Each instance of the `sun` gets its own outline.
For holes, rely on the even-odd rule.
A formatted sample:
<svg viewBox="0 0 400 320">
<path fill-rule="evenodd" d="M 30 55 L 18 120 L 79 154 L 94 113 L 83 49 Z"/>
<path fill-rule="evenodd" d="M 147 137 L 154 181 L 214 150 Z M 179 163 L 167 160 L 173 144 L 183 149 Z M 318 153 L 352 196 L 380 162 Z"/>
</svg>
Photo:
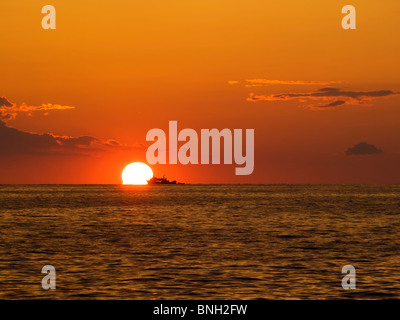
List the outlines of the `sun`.
<svg viewBox="0 0 400 320">
<path fill-rule="evenodd" d="M 124 186 L 125 185 L 144 185 L 148 184 L 147 180 L 149 180 L 153 177 L 153 173 L 151 168 L 147 165 L 143 163 L 139 162 L 135 162 L 130 164 L 125 167 L 122 173 L 122 178 Z"/>
</svg>

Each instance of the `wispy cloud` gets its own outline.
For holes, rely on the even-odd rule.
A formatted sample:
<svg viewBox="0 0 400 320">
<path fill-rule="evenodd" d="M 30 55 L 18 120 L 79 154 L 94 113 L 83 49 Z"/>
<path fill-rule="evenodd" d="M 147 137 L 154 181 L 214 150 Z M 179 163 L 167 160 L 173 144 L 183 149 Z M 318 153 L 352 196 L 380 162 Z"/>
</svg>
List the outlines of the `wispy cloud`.
<svg viewBox="0 0 400 320">
<path fill-rule="evenodd" d="M 324 86 L 341 83 L 341 81 L 325 81 L 303 80 L 280 80 L 260 79 L 247 79 L 243 81 L 231 80 L 227 82 L 230 84 L 238 84 L 243 83 L 245 87 L 259 87 L 271 85 L 284 85 L 307 86 Z"/>
<path fill-rule="evenodd" d="M 0 97 L 0 119 L 4 120 L 8 120 L 15 119 L 20 113 L 24 113 L 32 116 L 32 112 L 41 111 L 46 114 L 52 110 L 66 110 L 75 109 L 75 107 L 71 106 L 56 104 L 51 104 L 51 103 L 39 105 L 40 106 L 29 105 L 23 102 L 19 107 L 16 103 L 11 103 L 8 99 L 4 97 Z"/>
</svg>

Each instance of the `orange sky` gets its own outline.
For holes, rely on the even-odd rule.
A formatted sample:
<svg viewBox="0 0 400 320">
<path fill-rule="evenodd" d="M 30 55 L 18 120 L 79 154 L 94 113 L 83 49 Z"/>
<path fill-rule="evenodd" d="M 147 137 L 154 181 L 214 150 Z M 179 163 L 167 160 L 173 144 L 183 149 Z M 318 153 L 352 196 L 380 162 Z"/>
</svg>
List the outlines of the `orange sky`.
<svg viewBox="0 0 400 320">
<path fill-rule="evenodd" d="M 3 44 L 0 56 L 0 107 L 5 125 L 0 127 L 0 183 L 120 183 L 122 168 L 132 161 L 146 161 L 145 150 L 152 143 L 145 141 L 147 131 L 153 128 L 168 129 L 168 120 L 178 120 L 178 128 L 255 129 L 255 171 L 250 176 L 234 176 L 235 165 L 152 165 L 155 174 L 190 183 L 400 183 L 400 109 L 400 69 L 398 32 L 400 28 L 400 2 L 396 0 L 345 1 L 329 0 L 276 1 L 254 0 L 148 1 L 124 0 L 104 1 L 86 0 L 78 1 L 54 0 L 47 2 L 39 1 L 1 0 L 0 38 Z M 57 10 L 57 30 L 41 29 L 41 7 L 46 4 L 52 4 Z M 351 3 L 357 10 L 357 30 L 341 29 L 341 7 Z M 382 153 L 349 155 L 344 152 L 362 142 L 375 146 Z M 52 147 L 54 137 L 64 137 L 66 145 L 62 148 Z M 58 110 L 40 110 L 44 104 L 59 105 Z M 19 112 L 11 117 L 8 113 L 7 101 Z M 31 134 L 51 134 L 43 145 L 35 145 L 45 139 Z M 336 92 L 320 90 L 327 87 L 335 88 Z M 72 140 L 82 136 L 92 137 L 81 140 Z"/>
</svg>

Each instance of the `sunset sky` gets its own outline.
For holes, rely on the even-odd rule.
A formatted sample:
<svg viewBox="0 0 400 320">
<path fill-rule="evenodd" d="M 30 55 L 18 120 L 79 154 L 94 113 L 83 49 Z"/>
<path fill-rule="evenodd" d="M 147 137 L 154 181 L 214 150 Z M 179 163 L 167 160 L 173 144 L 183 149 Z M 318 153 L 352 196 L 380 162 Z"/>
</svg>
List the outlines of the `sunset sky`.
<svg viewBox="0 0 400 320">
<path fill-rule="evenodd" d="M 146 162 L 146 133 L 155 127 L 168 132 L 168 121 L 177 120 L 179 129 L 255 129 L 255 171 L 249 176 L 235 176 L 235 165 L 152 165 L 154 175 L 190 183 L 400 183 L 400 11 L 400 0 L 343 1 L 333 0 L 285 0 L 277 1 L 255 0 L 204 0 L 184 1 L 124 0 L 102 1 L 88 0 L 74 1 L 60 0 L 42 1 L 1 0 L 0 38 L 2 43 L 0 57 L 0 183 L 121 183 L 121 172 L 127 164 L 137 161 Z M 345 30 L 341 27 L 342 7 L 348 4 L 355 6 L 357 13 L 357 30 Z M 41 7 L 52 4 L 57 10 L 57 30 L 43 30 Z"/>
</svg>

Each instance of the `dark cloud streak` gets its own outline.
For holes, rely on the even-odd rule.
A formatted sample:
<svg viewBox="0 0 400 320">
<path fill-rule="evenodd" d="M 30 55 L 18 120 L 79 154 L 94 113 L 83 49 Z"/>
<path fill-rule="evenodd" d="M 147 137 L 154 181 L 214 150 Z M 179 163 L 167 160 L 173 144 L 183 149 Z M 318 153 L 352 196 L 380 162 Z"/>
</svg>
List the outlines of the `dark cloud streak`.
<svg viewBox="0 0 400 320">
<path fill-rule="evenodd" d="M 392 96 L 399 95 L 399 93 L 391 90 L 365 91 L 346 91 L 338 88 L 327 87 L 319 89 L 315 92 L 297 93 L 284 93 L 268 95 L 258 94 L 250 94 L 246 101 L 256 102 L 263 101 L 282 101 L 297 100 L 301 102 L 304 102 L 308 100 L 313 100 L 320 101 L 320 104 L 314 105 L 307 105 L 306 107 L 313 109 L 322 109 L 331 107 L 335 107 L 347 104 L 350 105 L 362 105 L 372 100 Z"/>
<path fill-rule="evenodd" d="M 307 93 L 286 93 L 271 95 L 251 95 L 248 100 L 253 101 L 273 101 L 299 99 L 307 99 L 326 98 L 339 97 L 356 99 L 369 98 L 374 98 L 390 96 L 399 94 L 390 90 L 370 91 L 343 91 L 338 88 L 321 88 L 317 92 Z"/>
<path fill-rule="evenodd" d="M 111 150 L 121 149 L 125 148 L 118 143 L 119 142 L 113 140 L 104 142 L 94 137 L 89 136 L 71 137 L 61 137 L 46 133 L 42 134 L 21 131 L 17 129 L 7 126 L 4 122 L 0 120 L 0 156 L 15 155 L 43 154 L 66 155 L 86 155 L 92 152 Z"/>
</svg>

